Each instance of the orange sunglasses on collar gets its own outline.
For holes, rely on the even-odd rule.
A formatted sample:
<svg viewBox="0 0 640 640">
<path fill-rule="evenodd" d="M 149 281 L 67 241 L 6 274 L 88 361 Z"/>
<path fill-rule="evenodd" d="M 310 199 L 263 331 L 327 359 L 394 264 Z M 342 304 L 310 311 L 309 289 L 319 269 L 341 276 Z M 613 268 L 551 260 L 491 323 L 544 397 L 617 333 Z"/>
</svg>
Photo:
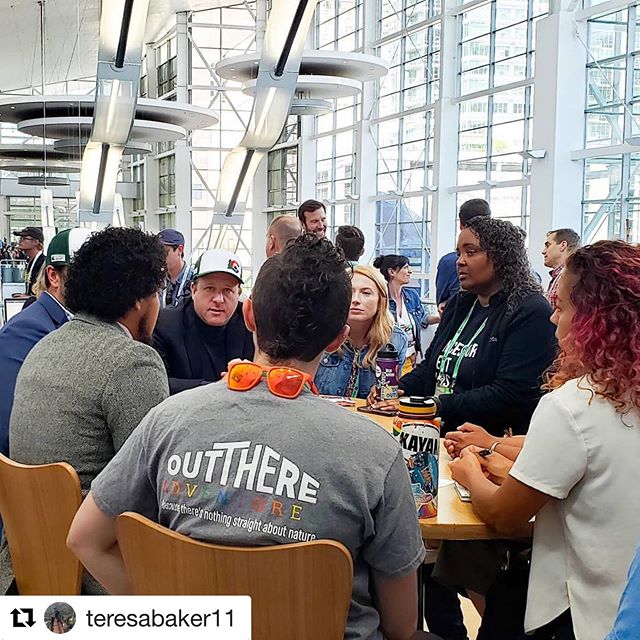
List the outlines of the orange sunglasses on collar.
<svg viewBox="0 0 640 640">
<path fill-rule="evenodd" d="M 306 384 L 314 394 L 318 395 L 318 391 L 310 375 L 301 371 L 287 367 L 266 367 L 250 362 L 240 362 L 232 366 L 227 375 L 227 384 L 229 389 L 237 391 L 247 391 L 255 387 L 262 379 L 266 377 L 269 390 L 276 396 L 288 399 L 296 399 L 300 394 Z"/>
</svg>

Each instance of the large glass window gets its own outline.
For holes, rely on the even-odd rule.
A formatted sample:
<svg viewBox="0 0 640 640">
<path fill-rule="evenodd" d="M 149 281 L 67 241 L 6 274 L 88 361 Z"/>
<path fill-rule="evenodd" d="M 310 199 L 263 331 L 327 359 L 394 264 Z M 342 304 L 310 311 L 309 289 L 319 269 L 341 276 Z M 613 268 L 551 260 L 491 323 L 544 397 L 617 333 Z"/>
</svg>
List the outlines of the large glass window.
<svg viewBox="0 0 640 640">
<path fill-rule="evenodd" d="M 635 47 L 635 42 L 628 42 L 628 19 L 635 19 L 635 7 L 588 22 L 589 59 L 587 67 L 586 144 L 587 148 L 623 143 L 625 134 L 630 136 L 639 133 L 632 118 L 625 119 L 625 97 L 629 100 L 632 113 L 637 111 L 635 91 L 635 58 L 631 56 Z M 627 87 L 626 73 L 627 65 L 634 69 L 634 83 Z"/>
<path fill-rule="evenodd" d="M 328 232 L 332 238 L 337 228 L 342 225 L 354 223 L 354 213 L 351 198 L 353 193 L 355 158 L 355 133 L 352 129 L 344 132 L 319 138 L 317 144 L 316 183 L 316 197 L 325 204 L 327 214 Z"/>
<path fill-rule="evenodd" d="M 295 210 L 293 203 L 298 200 L 298 155 L 299 119 L 295 116 L 290 115 L 275 149 L 269 152 L 267 162 L 267 207 L 285 208 Z"/>
<path fill-rule="evenodd" d="M 160 207 L 164 207 L 175 206 L 175 196 L 176 192 L 175 183 L 175 156 L 174 154 L 164 157 L 159 160 L 159 203 Z"/>
<path fill-rule="evenodd" d="M 8 225 L 10 232 L 22 229 L 27 226 L 41 226 L 41 210 L 39 197 L 10 196 L 6 200 L 6 210 L 5 214 L 8 218 Z M 54 197 L 53 202 L 55 227 L 57 231 L 77 226 L 78 222 L 78 215 L 76 203 L 74 198 Z M 16 240 L 13 236 L 10 241 Z"/>
<path fill-rule="evenodd" d="M 158 48 L 156 53 L 158 65 L 157 68 L 157 87 L 158 97 L 162 97 L 175 90 L 177 78 L 177 62 L 175 38 L 170 38 Z"/>
<path fill-rule="evenodd" d="M 390 254 L 404 255 L 408 258 L 413 270 L 414 285 L 423 288 L 424 293 L 428 293 L 428 283 L 430 256 L 430 198 L 422 195 L 402 198 L 380 199 L 376 205 L 376 219 L 377 241 L 376 251 L 377 255 Z"/>
<path fill-rule="evenodd" d="M 321 0 L 318 4 L 316 9 L 317 41 L 317 49 L 323 49 L 350 51 L 357 50 L 363 46 L 363 0 Z"/>
<path fill-rule="evenodd" d="M 415 284 L 427 293 L 430 264 L 430 216 L 434 186 L 433 178 L 435 106 L 440 97 L 441 33 L 441 4 L 439 0 L 380 0 L 377 25 L 377 54 L 389 64 L 389 73 L 379 81 L 377 90 L 375 140 L 378 149 L 376 223 L 377 239 L 376 254 L 405 254 L 409 259 L 414 271 Z"/>
<path fill-rule="evenodd" d="M 145 182 L 144 173 L 144 165 L 140 161 L 140 156 L 131 157 L 131 180 L 136 186 L 136 197 L 133 203 L 133 212 L 140 212 L 144 213 L 145 206 L 144 197 L 144 186 Z"/>
<path fill-rule="evenodd" d="M 353 202 L 356 159 L 356 124 L 361 118 L 361 96 L 333 99 L 331 111 L 315 118 L 316 144 L 316 198 L 324 203 L 327 213 L 328 233 L 332 238 L 338 226 L 346 224 L 353 224 L 355 215 Z M 349 51 L 361 50 L 364 43 L 363 16 L 363 0 L 323 0 L 317 4 L 316 15 L 315 41 L 318 49 Z M 303 200 L 310 196 L 306 194 L 299 194 Z"/>
<path fill-rule="evenodd" d="M 611 147 L 618 145 L 640 146 L 640 33 L 638 21 L 638 7 L 632 7 L 589 20 L 587 32 L 588 41 L 587 82 L 585 117 L 585 148 L 594 150 L 594 155 L 584 160 L 583 225 L 583 241 L 588 242 L 608 238 L 620 238 L 633 242 L 640 241 L 639 219 L 640 211 L 640 153 L 611 153 Z M 606 154 L 598 155 L 598 148 L 608 147 Z"/>
<path fill-rule="evenodd" d="M 524 228 L 528 227 L 528 189 L 529 161 L 522 153 L 529 148 L 531 141 L 535 29 L 537 21 L 548 12 L 548 0 L 533 0 L 529 2 L 518 0 L 494 0 L 489 3 L 463 10 L 459 15 L 460 29 L 458 78 L 459 110 L 458 169 L 459 200 L 463 202 L 472 197 L 482 197 L 489 201 L 494 215 L 511 221 Z"/>
<path fill-rule="evenodd" d="M 191 100 L 193 104 L 214 110 L 220 122 L 207 129 L 192 132 L 192 202 L 193 260 L 208 248 L 224 248 L 239 254 L 246 276 L 250 275 L 252 214 L 250 210 L 251 192 L 246 215 L 241 224 L 218 224 L 213 211 L 220 172 L 227 154 L 241 141 L 250 117 L 253 101 L 253 97 L 243 94 L 241 82 L 221 79 L 212 70 L 222 58 L 250 53 L 256 50 L 256 1 L 249 1 L 231 6 L 192 12 L 189 19 L 191 74 Z"/>
</svg>

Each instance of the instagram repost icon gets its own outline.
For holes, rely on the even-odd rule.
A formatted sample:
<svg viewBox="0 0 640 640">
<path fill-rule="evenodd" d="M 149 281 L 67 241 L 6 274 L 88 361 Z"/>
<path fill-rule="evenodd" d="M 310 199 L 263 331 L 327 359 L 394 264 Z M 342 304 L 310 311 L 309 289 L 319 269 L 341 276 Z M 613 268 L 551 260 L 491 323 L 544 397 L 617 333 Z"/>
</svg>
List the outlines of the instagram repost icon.
<svg viewBox="0 0 640 640">
<path fill-rule="evenodd" d="M 56 602 L 48 606 L 44 615 L 44 621 L 48 630 L 55 634 L 64 634 L 71 630 L 75 625 L 76 621 L 76 614 L 73 608 L 68 603 L 62 602 Z"/>
</svg>

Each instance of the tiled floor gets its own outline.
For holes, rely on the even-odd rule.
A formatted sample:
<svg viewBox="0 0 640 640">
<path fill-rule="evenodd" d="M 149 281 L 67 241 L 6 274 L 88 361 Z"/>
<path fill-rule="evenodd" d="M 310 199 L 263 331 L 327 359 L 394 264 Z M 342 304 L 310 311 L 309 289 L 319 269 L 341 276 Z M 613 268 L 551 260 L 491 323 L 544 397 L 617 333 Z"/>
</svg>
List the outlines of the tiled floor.
<svg viewBox="0 0 640 640">
<path fill-rule="evenodd" d="M 466 598 L 460 597 L 461 604 L 466 628 L 467 628 L 470 640 L 475 640 L 481 620 L 479 615 L 470 600 Z"/>
<path fill-rule="evenodd" d="M 463 613 L 465 625 L 467 629 L 469 640 L 475 640 L 480 625 L 481 619 L 475 608 L 470 600 L 466 598 L 460 597 L 461 606 Z"/>
</svg>

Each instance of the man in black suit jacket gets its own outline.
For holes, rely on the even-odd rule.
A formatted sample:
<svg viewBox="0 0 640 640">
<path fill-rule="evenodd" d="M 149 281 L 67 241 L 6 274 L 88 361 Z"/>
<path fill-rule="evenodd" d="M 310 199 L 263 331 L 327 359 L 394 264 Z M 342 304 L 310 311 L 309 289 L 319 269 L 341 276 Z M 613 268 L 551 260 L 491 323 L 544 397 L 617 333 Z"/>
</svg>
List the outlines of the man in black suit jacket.
<svg viewBox="0 0 640 640">
<path fill-rule="evenodd" d="M 239 300 L 242 282 L 240 261 L 233 253 L 222 250 L 208 250 L 200 257 L 195 266 L 191 286 L 192 298 L 181 302 L 177 307 L 162 309 L 155 329 L 153 345 L 160 355 L 167 370 L 171 394 L 219 380 L 222 372 L 226 371 L 228 362 L 233 358 L 252 359 L 254 354 L 253 337 L 245 325 L 242 313 L 242 304 Z"/>
</svg>

